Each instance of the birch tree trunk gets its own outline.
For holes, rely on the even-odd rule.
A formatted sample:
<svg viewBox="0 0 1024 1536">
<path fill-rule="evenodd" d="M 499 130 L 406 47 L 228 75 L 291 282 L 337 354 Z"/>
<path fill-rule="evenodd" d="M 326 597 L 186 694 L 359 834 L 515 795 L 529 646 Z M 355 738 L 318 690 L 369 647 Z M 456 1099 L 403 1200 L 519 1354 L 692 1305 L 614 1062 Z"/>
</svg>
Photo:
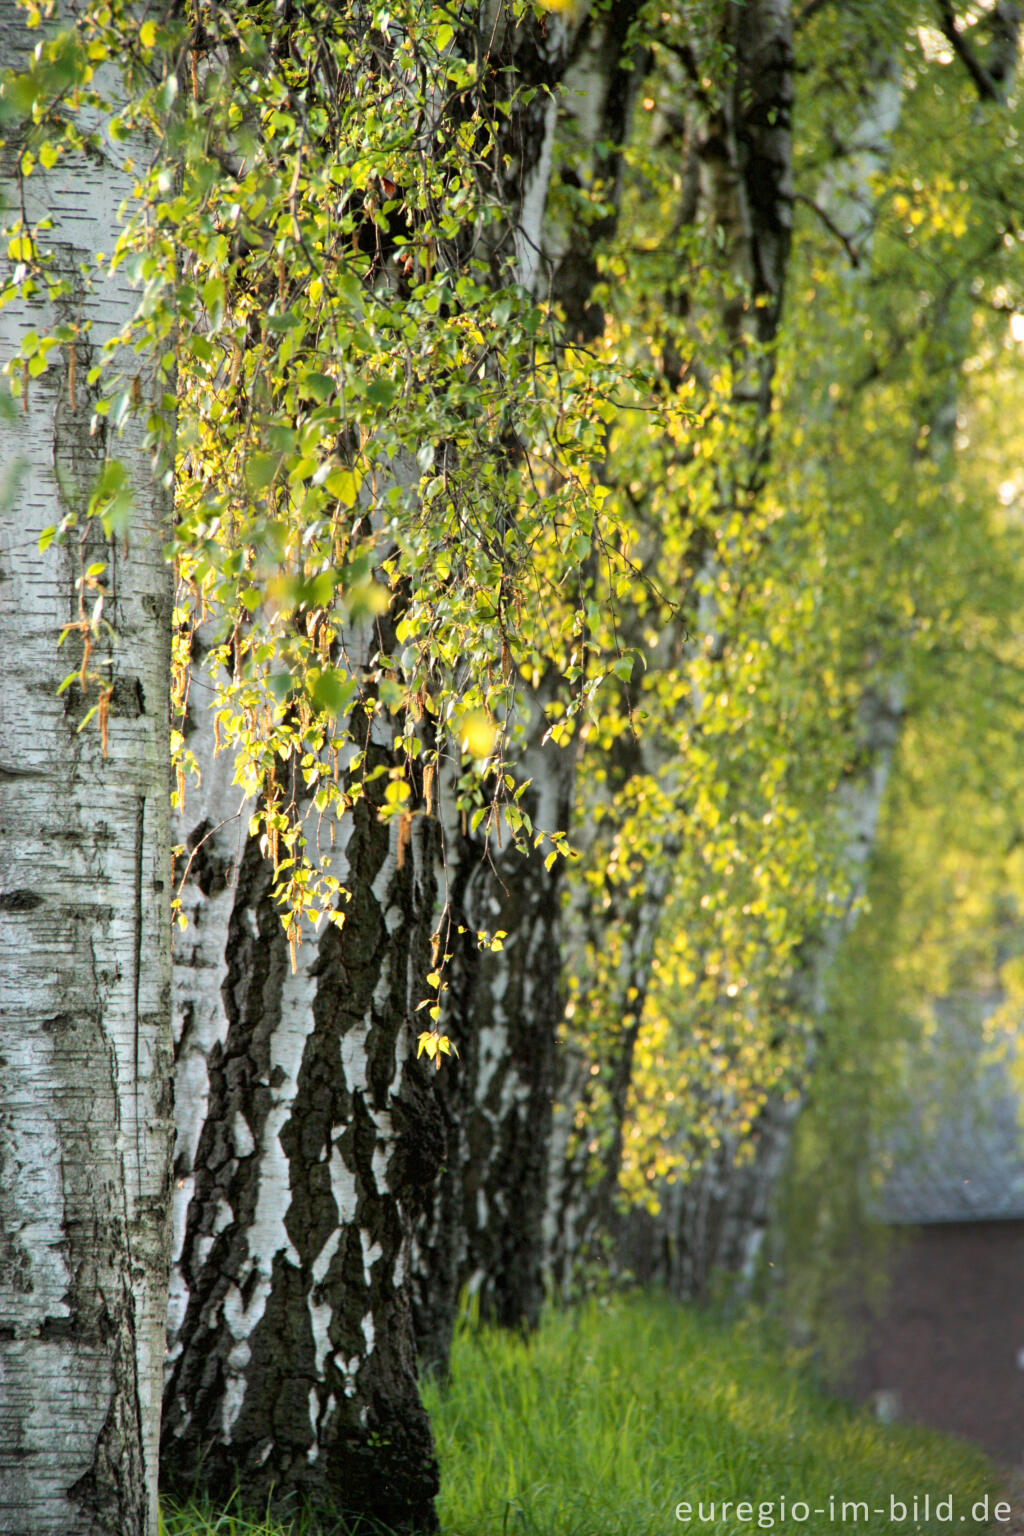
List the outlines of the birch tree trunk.
<svg viewBox="0 0 1024 1536">
<path fill-rule="evenodd" d="M 416 1233 L 414 1288 L 417 1346 L 424 1363 L 446 1367 L 459 1292 L 467 1285 L 485 1318 L 509 1328 L 537 1326 L 543 1296 L 542 1231 L 555 1073 L 555 1044 L 563 1010 L 561 983 L 561 876 L 545 868 L 542 853 L 525 856 L 514 849 L 489 858 L 480 839 L 465 835 L 449 845 L 447 857 L 454 951 L 448 997 L 460 1057 L 443 1072 L 440 1088 L 448 1134 L 448 1149 L 441 1179 L 425 1205 Z M 521 762 L 524 777 L 533 777 L 538 792 L 523 804 L 537 826 L 565 827 L 570 813 L 573 776 L 572 753 L 538 748 Z M 478 932 L 507 934 L 500 952 L 479 946 Z"/>
<path fill-rule="evenodd" d="M 466 1288 L 482 1316 L 506 1328 L 535 1328 L 545 1292 L 545 1226 L 554 1099 L 559 1078 L 558 1039 L 564 1015 L 564 859 L 546 868 L 546 848 L 520 853 L 453 827 L 448 840 L 446 867 L 453 939 L 447 1027 L 458 1045 L 459 1059 L 444 1072 L 440 1086 L 449 1139 L 444 1171 L 417 1227 L 414 1274 L 417 1347 L 425 1363 L 445 1369 L 459 1293 Z M 525 83 L 541 78 L 565 89 L 559 110 L 572 124 L 573 151 L 587 177 L 604 181 L 606 201 L 618 178 L 620 153 L 638 80 L 626 39 L 638 12 L 635 0 L 621 0 L 599 16 L 583 17 L 575 34 L 558 22 L 516 53 Z M 614 214 L 583 231 L 556 226 L 546 211 L 552 158 L 561 131 L 553 108 L 535 121 L 538 145 L 529 181 L 520 187 L 519 283 L 561 303 L 569 332 L 587 339 L 601 329 L 602 317 L 591 307 L 596 239 L 614 224 Z M 538 686 L 519 685 L 517 701 L 528 739 L 515 770 L 531 786 L 521 804 L 536 826 L 550 831 L 570 826 L 576 786 L 576 747 L 545 744 L 548 721 L 544 709 L 556 696 L 560 681 L 550 676 Z M 505 934 L 501 949 L 479 946 L 477 933 Z"/>
<path fill-rule="evenodd" d="M 647 1277 L 686 1297 L 703 1295 L 723 1280 L 744 1293 L 753 1280 L 757 1258 L 771 1222 L 780 1177 L 788 1160 L 794 1128 L 810 1085 L 828 1008 L 830 972 L 866 883 L 884 799 L 898 745 L 903 714 L 904 672 L 910 636 L 890 636 L 888 668 L 860 697 L 851 771 L 839 784 L 833 809 L 851 887 L 846 914 L 809 934 L 799 950 L 786 1003 L 808 1020 L 806 1047 L 798 1084 L 788 1096 L 771 1095 L 752 1129 L 753 1157 L 741 1159 L 738 1139 L 725 1134 L 718 1149 L 710 1150 L 693 1179 L 665 1190 L 662 1214 L 653 1224 L 641 1214 L 626 1221 L 626 1250 Z M 892 38 L 889 19 L 882 17 L 868 52 L 869 64 L 858 84 L 859 121 L 846 139 L 844 157 L 825 170 L 815 204 L 859 267 L 868 266 L 875 223 L 876 179 L 885 164 L 901 112 L 903 92 L 900 40 Z M 936 366 L 922 388 L 919 408 L 928 460 L 937 465 L 952 455 L 959 371 L 968 348 L 969 328 L 963 313 L 951 314 L 955 279 L 935 305 Z M 957 33 L 956 44 L 982 102 L 1001 103 L 1012 82 L 1019 46 L 1019 14 L 1016 7 L 996 7 L 990 51 L 984 57 Z M 645 1270 L 641 1250 L 647 1245 L 656 1258 Z M 862 272 L 849 274 L 850 283 L 863 281 Z M 948 35 L 952 39 L 952 11 L 947 12 Z"/>
<path fill-rule="evenodd" d="M 182 894 L 189 925 L 175 951 L 177 1114 L 174 1262 L 171 1285 L 163 1458 L 170 1485 L 187 1491 L 197 1474 L 212 1497 L 227 1500 L 239 1484 L 251 1502 L 300 1500 L 416 1530 L 433 1530 L 437 1472 L 429 1426 L 417 1390 L 408 1295 L 409 1225 L 444 1153 L 444 1135 L 426 1063 L 415 1059 L 414 1008 L 427 991 L 435 897 L 436 823 L 417 816 L 410 844 L 399 857 L 396 822 L 376 818 L 385 778 L 336 830 L 332 870 L 351 892 L 342 929 L 327 924 L 298 947 L 294 973 L 278 908 L 271 899 L 272 869 L 236 814 L 240 792 L 231 790 L 229 754 L 214 756 L 212 724 L 193 703 L 193 744 L 204 778 L 188 800 L 179 835 L 193 856 Z M 370 747 L 368 767 L 390 760 L 384 744 Z"/>
<path fill-rule="evenodd" d="M 721 1129 L 717 1145 L 704 1147 L 692 1177 L 661 1186 L 659 1215 L 630 1211 L 619 1224 L 620 1261 L 650 1282 L 667 1286 L 676 1296 L 705 1296 L 717 1285 L 748 1287 L 773 1211 L 773 1204 L 802 1102 L 803 1088 L 786 1095 L 770 1095 L 750 1131 L 741 1135 L 727 1130 L 730 1108 L 721 1100 Z M 810 1021 L 803 1065 L 804 1083 L 814 1064 L 814 1031 L 824 1018 L 829 971 L 866 881 L 867 866 L 898 740 L 903 691 L 897 678 L 880 694 L 865 692 L 852 754 L 860 767 L 840 785 L 833 813 L 846 848 L 845 869 L 852 883 L 846 916 L 807 936 L 800 946 L 782 1012 L 787 1016 L 802 1016 Z M 817 206 L 855 261 L 862 261 L 870 246 L 875 220 L 873 181 L 882 168 L 900 112 L 902 91 L 897 48 L 890 38 L 870 51 L 878 67 L 864 70 L 858 95 L 859 117 L 843 158 L 826 169 L 817 189 Z M 759 473 L 767 466 L 767 446 L 762 451 Z"/>
<path fill-rule="evenodd" d="M 118 208 L 133 183 L 112 159 L 94 155 L 35 170 L 24 185 L 28 221 L 51 216 L 48 246 L 68 290 L 62 300 L 11 301 L 0 313 L 3 354 L 9 359 L 27 333 L 68 323 L 77 340 L 56 350 L 2 419 L 5 469 L 0 533 L 0 1000 L 0 1529 L 11 1536 L 157 1536 L 156 1481 L 168 1253 L 171 1087 L 169 851 L 168 827 L 170 572 L 162 554 L 170 530 L 166 496 L 156 491 L 140 432 L 130 426 L 117 443 L 89 425 L 97 401 L 84 380 L 102 345 L 135 308 L 121 276 L 85 285 L 80 272 L 116 240 Z M 85 511 L 107 454 L 125 464 L 136 502 L 127 535 L 107 541 Z M 62 626 L 77 626 L 96 598 L 80 584 L 92 563 L 103 564 L 104 614 L 114 634 L 98 629 L 87 660 L 78 627 L 57 651 Z M 24 13 L 11 2 L 0 5 L 0 56 L 8 65 L 25 56 Z M 70 513 L 79 518 L 67 541 L 39 551 L 40 534 Z M 78 727 L 103 690 L 109 694 L 109 722 Z M 17 144 L 9 140 L 2 163 L 5 191 L 14 193 Z M 58 685 L 76 664 L 87 678 L 58 696 Z"/>
<path fill-rule="evenodd" d="M 662 915 L 686 838 L 687 809 L 678 783 L 685 721 L 655 710 L 641 737 L 620 746 L 603 792 L 602 839 L 587 851 L 591 870 L 614 864 L 619 874 L 600 878 L 594 891 L 580 890 L 572 904 L 576 1023 L 567 1022 L 566 1076 L 559 1086 L 560 1113 L 552 1146 L 547 1250 L 553 1281 L 563 1295 L 571 1290 L 574 1268 L 598 1253 L 612 1223 L 634 1054 Z M 715 473 L 715 503 L 722 522 L 755 504 L 768 460 L 774 341 L 782 315 L 792 224 L 793 41 L 789 0 L 750 0 L 712 13 L 709 33 L 672 46 L 688 62 L 679 86 L 681 197 L 677 228 L 699 224 L 713 237 L 719 260 L 721 327 L 734 378 L 730 407 L 737 430 Z M 675 610 L 661 615 L 661 636 L 648 668 L 652 676 L 683 670 L 694 653 L 686 623 L 693 620 L 693 594 L 674 590 Z M 651 615 L 626 613 L 621 622 L 625 642 L 643 650 Z M 617 806 L 629 804 L 639 785 L 651 808 L 646 822 L 629 825 Z M 713 612 L 706 601 L 695 628 L 717 646 Z M 655 526 L 647 532 L 648 553 L 656 557 L 663 531 Z M 694 73 L 715 79 L 715 89 L 690 90 Z M 694 550 L 693 561 L 707 577 L 711 557 Z M 702 67 L 704 53 L 717 62 Z M 676 356 L 668 372 L 683 366 Z"/>
<path fill-rule="evenodd" d="M 177 949 L 175 975 L 178 1093 L 175 1236 L 163 1455 L 173 1486 L 186 1490 L 195 1476 L 217 1498 L 242 1485 L 246 1499 L 303 1500 L 403 1529 L 432 1530 L 438 1477 L 429 1426 L 417 1392 L 411 1307 L 413 1228 L 422 1229 L 438 1168 L 454 1159 L 460 1125 L 438 1096 L 453 1068 L 438 1073 L 415 1053 L 440 906 L 441 827 L 421 776 L 412 784 L 403 823 L 378 816 L 388 777 L 371 780 L 354 810 L 334 826 L 331 870 L 349 892 L 342 927 L 328 926 L 299 946 L 294 974 L 261 851 L 241 834 L 225 759 L 215 756 L 213 723 L 194 707 L 190 739 L 204 777 L 189 797 L 179 837 L 192 857 L 182 898 L 190 924 Z M 549 169 L 554 105 L 540 92 L 516 104 L 508 121 L 507 220 L 495 241 L 514 235 L 518 267 L 530 283 L 538 260 L 534 236 Z M 501 7 L 480 18 L 479 52 L 525 86 L 553 81 L 562 23 L 529 16 L 514 24 Z M 387 616 L 370 632 L 345 636 L 341 647 L 352 677 L 368 676 L 371 655 L 397 649 Z M 363 772 L 399 764 L 387 711 L 377 714 Z M 423 1305 L 450 1330 L 451 1314 L 428 1287 Z M 450 1251 L 445 1233 L 433 1261 L 443 1267 Z M 474 892 L 467 901 L 481 910 L 492 898 Z"/>
</svg>

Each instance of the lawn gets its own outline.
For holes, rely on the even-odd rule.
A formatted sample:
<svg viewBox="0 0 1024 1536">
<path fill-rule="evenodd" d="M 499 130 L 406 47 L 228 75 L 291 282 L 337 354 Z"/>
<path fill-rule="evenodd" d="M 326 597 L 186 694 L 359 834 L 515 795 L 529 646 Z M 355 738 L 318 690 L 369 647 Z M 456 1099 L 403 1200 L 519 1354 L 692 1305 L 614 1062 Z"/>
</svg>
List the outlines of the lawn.
<svg viewBox="0 0 1024 1536">
<path fill-rule="evenodd" d="M 443 1474 L 439 1512 L 444 1536 L 683 1536 L 689 1533 L 821 1533 L 872 1528 L 876 1531 L 972 1536 L 988 1524 L 973 1507 L 987 1498 L 991 1511 L 1000 1481 L 980 1451 L 935 1433 L 900 1425 L 884 1426 L 819 1391 L 809 1376 L 750 1319 L 730 1322 L 651 1296 L 634 1295 L 589 1303 L 581 1309 L 549 1315 L 537 1337 L 529 1341 L 466 1328 L 455 1342 L 451 1385 L 425 1384 Z M 165 1536 L 303 1536 L 316 1528 L 299 1520 L 289 1528 L 228 1513 L 192 1509 L 165 1512 Z"/>
</svg>

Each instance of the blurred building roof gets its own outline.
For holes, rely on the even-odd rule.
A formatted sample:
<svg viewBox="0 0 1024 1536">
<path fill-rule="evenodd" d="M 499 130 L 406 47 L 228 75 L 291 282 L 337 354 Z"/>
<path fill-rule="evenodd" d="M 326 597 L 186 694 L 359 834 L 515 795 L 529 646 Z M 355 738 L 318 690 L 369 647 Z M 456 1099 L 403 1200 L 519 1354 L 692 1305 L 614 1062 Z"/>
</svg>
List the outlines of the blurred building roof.
<svg viewBox="0 0 1024 1536">
<path fill-rule="evenodd" d="M 1024 1219 L 1024 1102 L 1021 1090 L 1021 1035 L 999 1036 L 995 1042 L 984 1038 L 983 1026 L 1001 1001 L 1000 997 L 948 998 L 934 1004 L 936 1031 L 909 1074 L 906 1120 L 885 1139 L 885 1160 L 891 1168 L 876 1206 L 882 1221 L 907 1224 Z"/>
</svg>

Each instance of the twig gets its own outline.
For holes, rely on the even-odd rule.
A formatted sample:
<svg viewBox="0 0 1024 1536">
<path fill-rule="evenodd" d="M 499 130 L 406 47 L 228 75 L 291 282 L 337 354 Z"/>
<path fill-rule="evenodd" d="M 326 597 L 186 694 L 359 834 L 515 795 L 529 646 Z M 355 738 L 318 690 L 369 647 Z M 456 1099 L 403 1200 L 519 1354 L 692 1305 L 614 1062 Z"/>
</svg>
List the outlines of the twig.
<svg viewBox="0 0 1024 1536">
<path fill-rule="evenodd" d="M 794 201 L 803 203 L 813 211 L 836 240 L 841 243 L 853 267 L 858 269 L 861 264 L 861 259 L 857 250 L 851 241 L 837 225 L 826 211 L 810 197 L 802 193 L 795 193 Z"/>
</svg>

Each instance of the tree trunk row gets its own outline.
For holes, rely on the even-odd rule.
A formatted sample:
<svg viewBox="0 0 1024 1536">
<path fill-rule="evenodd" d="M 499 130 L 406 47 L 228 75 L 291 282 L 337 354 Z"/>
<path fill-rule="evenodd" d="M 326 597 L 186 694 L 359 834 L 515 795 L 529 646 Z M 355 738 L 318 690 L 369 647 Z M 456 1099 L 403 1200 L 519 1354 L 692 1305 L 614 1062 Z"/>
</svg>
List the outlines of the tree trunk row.
<svg viewBox="0 0 1024 1536">
<path fill-rule="evenodd" d="M 332 870 L 349 892 L 342 926 L 326 924 L 290 953 L 265 862 L 194 681 L 190 742 L 203 773 L 178 827 L 187 865 L 171 1004 L 167 799 L 170 576 L 162 556 L 169 512 L 139 440 L 120 443 L 137 498 L 128 535 L 101 539 L 84 511 L 112 444 L 89 426 L 95 402 L 81 384 L 95 351 L 136 302 L 115 279 L 86 290 L 78 274 L 111 240 L 130 181 L 112 160 L 88 158 L 28 184 L 30 220 L 48 211 L 68 297 L 42 317 L 40 301 L 8 304 L 0 317 L 6 347 L 53 323 L 72 334 L 2 424 L 15 468 L 0 516 L 0 796 L 5 844 L 0 874 L 4 1019 L 0 1051 L 0 1396 L 0 1528 L 14 1536 L 156 1535 L 157 1378 L 167 1352 L 161 1452 L 169 1488 L 339 1509 L 407 1530 L 434 1530 L 438 1468 L 417 1385 L 417 1361 L 445 1367 L 460 1293 L 476 1295 L 483 1315 L 507 1327 L 535 1326 L 548 1282 L 567 1292 L 575 1264 L 612 1233 L 635 1049 L 661 923 L 690 811 L 675 791 L 675 762 L 700 712 L 699 698 L 621 754 L 601 820 L 611 839 L 626 825 L 617 808 L 643 778 L 673 810 L 656 837 L 653 864 L 589 897 L 539 850 L 525 857 L 440 820 L 421 792 L 409 839 L 371 790 L 335 828 Z M 773 377 L 792 231 L 793 24 L 789 0 L 710 7 L 707 28 L 680 47 L 680 225 L 699 224 L 722 250 L 721 324 L 733 357 L 738 450 L 716 473 L 716 516 L 745 515 L 757 502 L 770 462 Z M 571 136 L 579 183 L 600 176 L 611 211 L 582 233 L 547 216 L 548 183 L 561 122 L 540 94 L 515 122 L 508 220 L 523 288 L 561 301 L 572 332 L 592 340 L 604 320 L 593 301 L 598 243 L 615 229 L 627 124 L 644 51 L 632 39 L 637 7 L 624 3 L 575 25 L 553 14 L 508 44 L 514 66 L 554 89 L 567 80 L 583 101 Z M 724 1146 L 691 1185 L 668 1189 L 657 1225 L 636 1224 L 648 1273 L 689 1294 L 706 1289 L 717 1269 L 749 1274 L 767 1222 L 796 1107 L 770 1100 L 756 1128 L 756 1156 L 741 1168 Z M 579 748 L 542 745 L 544 691 L 522 683 L 518 697 L 530 744 L 519 767 L 533 781 L 523 805 L 538 827 L 566 828 L 581 797 Z M 862 768 L 840 805 L 855 873 L 869 852 L 900 719 L 895 697 L 862 701 Z M 439 1072 L 416 1054 L 417 1005 L 427 994 L 443 877 L 450 923 L 445 1025 L 460 1053 Z M 818 1013 L 838 928 L 808 937 L 793 983 L 805 1012 Z M 693 584 L 674 593 L 677 625 L 663 643 L 681 668 L 693 660 L 688 623 L 717 646 L 714 603 L 697 610 Z M 23 54 L 21 11 L 0 5 L 0 58 Z M 835 184 L 821 201 L 849 244 L 863 238 Z M 383 731 L 367 742 L 367 766 L 393 766 L 395 742 Z M 71 513 L 79 525 L 41 554 L 39 534 Z M 992 96 L 1009 69 L 975 59 Z M 477 934 L 502 931 L 504 947 L 480 946 Z M 14 181 L 14 144 L 5 149 L 4 180 Z M 170 1156 L 171 1075 L 178 1124 Z M 569 992 L 584 1029 L 565 1022 Z M 79 675 L 58 697 L 65 668 Z"/>
</svg>

